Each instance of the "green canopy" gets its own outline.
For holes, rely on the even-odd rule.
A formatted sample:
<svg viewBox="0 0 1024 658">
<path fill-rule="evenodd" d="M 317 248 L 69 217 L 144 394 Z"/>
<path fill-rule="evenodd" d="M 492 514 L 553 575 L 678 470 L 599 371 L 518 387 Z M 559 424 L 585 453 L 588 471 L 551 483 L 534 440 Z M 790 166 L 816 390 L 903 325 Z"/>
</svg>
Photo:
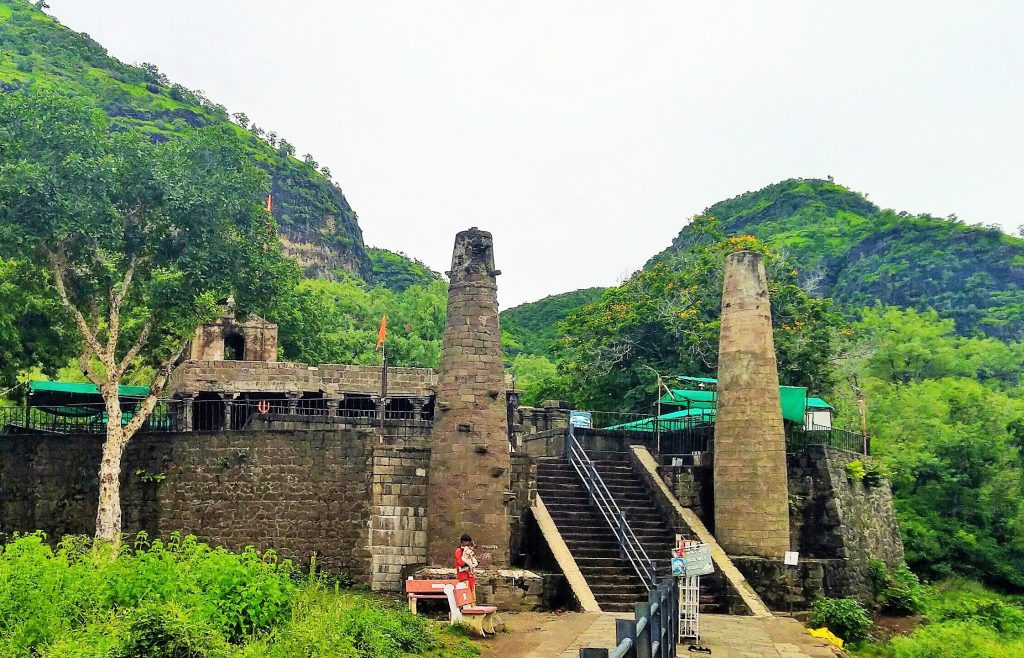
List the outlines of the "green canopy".
<svg viewBox="0 0 1024 658">
<path fill-rule="evenodd" d="M 653 432 L 656 428 L 662 431 L 682 430 L 698 424 L 713 422 L 715 413 L 714 409 L 699 409 L 695 408 L 677 411 L 661 415 L 656 418 L 651 417 L 603 428 L 607 430 L 622 430 L 646 432 Z"/>
<path fill-rule="evenodd" d="M 821 398 L 815 397 L 809 397 L 807 400 L 807 408 L 813 410 L 834 410 L 834 407 Z"/>
<path fill-rule="evenodd" d="M 717 391 L 679 389 L 670 391 L 660 398 L 660 403 L 664 405 L 687 407 L 689 409 L 715 409 L 717 402 Z M 801 424 L 805 421 L 806 411 L 808 404 L 807 389 L 803 387 L 780 386 L 779 390 L 782 414 L 784 419 Z M 717 383 L 715 379 L 703 378 L 698 380 L 707 383 Z M 697 380 L 699 378 L 687 378 Z"/>
<path fill-rule="evenodd" d="M 105 416 L 105 411 L 102 405 L 102 398 L 97 387 L 93 383 L 83 382 L 60 382 L 33 380 L 29 382 L 29 400 L 32 407 L 56 416 L 79 417 Z M 127 412 L 133 409 L 138 400 L 147 396 L 150 391 L 149 387 L 141 386 L 118 386 L 118 392 L 122 402 L 122 408 Z"/>
<path fill-rule="evenodd" d="M 91 382 L 62 382 L 33 380 L 29 382 L 29 394 L 45 392 L 99 396 L 99 389 Z M 144 398 L 150 393 L 149 387 L 141 386 L 118 386 L 119 397 L 135 397 Z"/>
</svg>

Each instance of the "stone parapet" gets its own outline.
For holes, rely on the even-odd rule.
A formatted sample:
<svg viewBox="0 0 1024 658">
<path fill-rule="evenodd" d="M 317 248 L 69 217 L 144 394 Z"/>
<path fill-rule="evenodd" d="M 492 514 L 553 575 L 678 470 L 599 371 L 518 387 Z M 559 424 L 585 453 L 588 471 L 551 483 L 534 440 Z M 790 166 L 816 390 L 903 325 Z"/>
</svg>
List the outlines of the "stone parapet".
<svg viewBox="0 0 1024 658">
<path fill-rule="evenodd" d="M 329 398 L 335 398 L 346 394 L 379 395 L 381 387 L 381 367 L 375 366 L 326 364 L 318 366 L 287 362 L 237 361 L 186 361 L 172 373 L 168 386 L 171 394 L 207 392 L 250 393 L 317 393 Z M 388 367 L 388 395 L 398 397 L 431 397 L 437 382 L 436 373 L 430 368 Z"/>
</svg>

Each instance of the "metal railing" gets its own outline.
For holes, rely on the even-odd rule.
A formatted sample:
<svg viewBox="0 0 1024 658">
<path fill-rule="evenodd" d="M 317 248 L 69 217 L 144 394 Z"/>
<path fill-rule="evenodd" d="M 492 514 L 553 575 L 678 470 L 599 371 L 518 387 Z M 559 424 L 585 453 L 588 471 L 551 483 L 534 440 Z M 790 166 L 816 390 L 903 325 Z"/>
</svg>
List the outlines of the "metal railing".
<svg viewBox="0 0 1024 658">
<path fill-rule="evenodd" d="M 102 434 L 106 432 L 108 416 L 105 406 L 101 403 L 91 403 L 59 406 L 48 405 L 42 406 L 0 406 L 0 434 L 21 434 L 30 433 L 53 434 Z M 142 426 L 142 431 L 167 431 L 171 429 L 171 415 L 167 401 L 160 400 Z M 126 425 L 131 421 L 138 403 L 137 401 L 122 401 L 121 406 L 122 415 L 121 424 Z"/>
<path fill-rule="evenodd" d="M 694 452 L 706 452 L 714 433 L 714 426 L 709 417 L 657 418 L 653 415 L 615 412 L 589 411 L 586 417 L 589 421 L 589 427 L 576 426 L 577 436 L 581 438 L 592 436 L 621 439 L 624 444 L 642 444 L 648 446 L 653 452 L 663 454 L 690 454 Z"/>
<path fill-rule="evenodd" d="M 570 425 L 566 430 L 566 452 L 570 463 L 583 482 L 591 499 L 615 535 L 621 553 L 631 564 L 646 588 L 650 590 L 657 582 L 656 564 L 648 555 L 597 470 L 594 464 L 575 437 L 574 428 Z"/>
<path fill-rule="evenodd" d="M 667 578 L 650 591 L 647 603 L 638 603 L 635 607 L 634 620 L 616 619 L 616 646 L 611 650 L 604 648 L 580 648 L 579 658 L 676 658 L 679 633 L 679 598 L 678 583 L 675 578 Z"/>
<path fill-rule="evenodd" d="M 826 427 L 814 425 L 806 426 L 791 425 L 786 428 L 786 436 L 787 454 L 798 454 L 811 446 L 828 446 L 859 454 L 870 455 L 870 437 L 854 431 L 846 429 Z"/>
<path fill-rule="evenodd" d="M 292 399 L 280 398 L 195 399 L 160 399 L 143 425 L 141 432 L 160 432 L 246 430 L 255 418 L 279 419 L 283 416 L 296 421 L 325 421 L 353 427 L 380 427 L 381 410 L 345 407 L 345 401 L 327 398 L 310 398 Z M 46 405 L 0 405 L 0 435 L 25 434 L 105 434 L 107 427 L 107 413 L 103 403 L 75 403 L 60 406 Z M 432 423 L 430 410 L 383 409 L 384 436 L 399 438 L 429 435 Z M 122 424 L 127 425 L 133 416 L 139 400 L 122 400 Z"/>
</svg>

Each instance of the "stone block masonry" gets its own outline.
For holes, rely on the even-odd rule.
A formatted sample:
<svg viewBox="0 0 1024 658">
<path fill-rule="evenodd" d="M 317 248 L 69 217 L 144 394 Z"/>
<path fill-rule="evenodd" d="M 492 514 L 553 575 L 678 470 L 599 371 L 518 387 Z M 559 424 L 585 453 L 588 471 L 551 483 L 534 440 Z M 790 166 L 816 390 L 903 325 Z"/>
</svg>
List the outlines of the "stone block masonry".
<svg viewBox="0 0 1024 658">
<path fill-rule="evenodd" d="M 122 496 L 125 532 L 147 531 L 152 535 L 165 535 L 174 530 L 195 534 L 205 541 L 237 550 L 251 544 L 260 550 L 271 549 L 304 565 L 315 551 L 321 569 L 347 573 L 360 582 L 369 584 L 370 565 L 371 469 L 374 450 L 379 440 L 371 431 L 341 430 L 335 431 L 200 433 L 138 435 L 128 444 L 122 471 Z M 97 474 L 102 440 L 95 436 L 24 435 L 0 438 L 0 535 L 44 529 L 52 539 L 67 534 L 93 535 L 98 494 Z"/>
<path fill-rule="evenodd" d="M 730 555 L 751 555 L 781 560 L 790 543 L 785 440 L 779 395 L 779 382 L 766 277 L 762 256 L 751 252 L 737 252 L 726 257 L 720 334 L 714 464 L 714 527 L 719 542 Z"/>
<path fill-rule="evenodd" d="M 449 565 L 460 535 L 468 531 L 476 540 L 482 569 L 507 566 L 510 562 L 510 537 L 507 503 L 511 500 L 507 410 L 497 300 L 492 235 L 473 228 L 457 234 L 453 253 L 446 322 L 443 340 L 431 443 L 430 480 L 428 487 L 429 541 L 428 557 L 433 566 Z"/>
</svg>

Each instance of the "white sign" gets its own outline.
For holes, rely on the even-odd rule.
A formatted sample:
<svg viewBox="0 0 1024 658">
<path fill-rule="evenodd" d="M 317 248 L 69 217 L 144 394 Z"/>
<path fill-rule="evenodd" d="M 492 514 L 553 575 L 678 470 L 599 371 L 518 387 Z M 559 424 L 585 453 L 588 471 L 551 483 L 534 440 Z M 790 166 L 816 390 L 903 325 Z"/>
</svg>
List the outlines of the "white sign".
<svg viewBox="0 0 1024 658">
<path fill-rule="evenodd" d="M 784 564 L 792 566 L 797 566 L 798 564 L 799 553 L 796 551 L 786 551 L 784 559 Z"/>
<path fill-rule="evenodd" d="M 714 572 L 713 562 L 711 557 L 710 548 L 707 544 L 700 544 L 695 547 L 690 548 L 685 551 L 685 571 L 687 577 L 708 575 Z"/>
</svg>

